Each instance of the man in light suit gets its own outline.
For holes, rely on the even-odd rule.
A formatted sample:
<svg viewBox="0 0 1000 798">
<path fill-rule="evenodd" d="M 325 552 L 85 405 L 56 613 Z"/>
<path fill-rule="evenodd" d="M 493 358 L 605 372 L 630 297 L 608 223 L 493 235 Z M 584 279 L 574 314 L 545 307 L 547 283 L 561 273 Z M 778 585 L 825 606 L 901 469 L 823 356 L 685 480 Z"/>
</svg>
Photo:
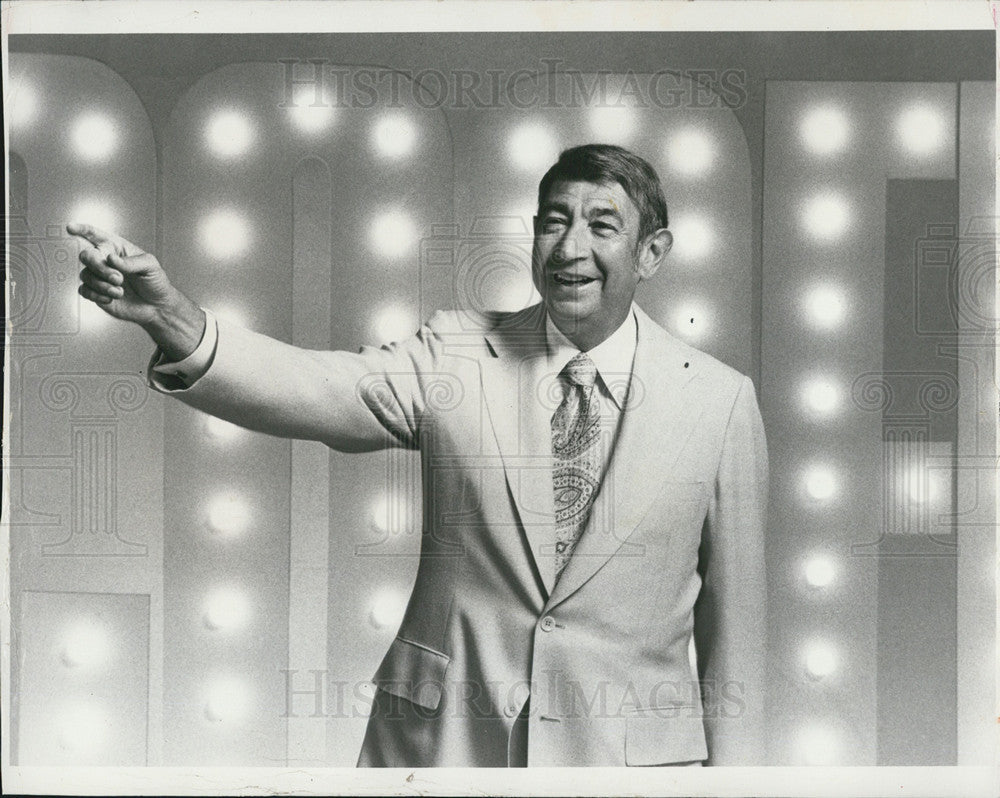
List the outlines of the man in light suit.
<svg viewBox="0 0 1000 798">
<path fill-rule="evenodd" d="M 373 766 L 761 764 L 765 619 L 763 536 L 767 483 L 766 442 L 751 380 L 670 336 L 633 303 L 635 289 L 659 269 L 671 246 L 666 206 L 657 174 L 644 160 L 620 147 L 589 145 L 567 150 L 540 182 L 532 274 L 544 302 L 515 313 L 438 312 L 409 340 L 354 353 L 305 351 L 213 318 L 173 288 L 154 256 L 117 237 L 81 225 L 68 228 L 94 245 L 82 251 L 81 293 L 111 314 L 141 324 L 159 347 L 148 372 L 152 386 L 206 412 L 270 434 L 316 440 L 348 453 L 395 445 L 421 450 L 424 494 L 424 534 L 415 586 L 399 631 L 373 679 L 377 689 L 359 764 Z"/>
</svg>

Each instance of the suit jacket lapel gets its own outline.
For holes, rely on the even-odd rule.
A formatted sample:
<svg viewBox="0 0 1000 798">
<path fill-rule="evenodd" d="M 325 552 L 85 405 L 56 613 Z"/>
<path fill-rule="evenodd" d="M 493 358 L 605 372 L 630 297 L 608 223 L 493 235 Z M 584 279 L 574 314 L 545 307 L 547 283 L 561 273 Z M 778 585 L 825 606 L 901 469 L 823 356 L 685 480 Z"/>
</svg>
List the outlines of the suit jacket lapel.
<svg viewBox="0 0 1000 798">
<path fill-rule="evenodd" d="M 629 546 L 628 539 L 655 500 L 658 488 L 667 477 L 693 428 L 683 411 L 684 390 L 695 370 L 683 348 L 637 308 L 638 339 L 629 391 L 621 416 L 617 440 L 587 525 L 546 606 L 550 609 L 576 591 L 614 555 L 642 557 L 641 546 Z"/>
<path fill-rule="evenodd" d="M 485 354 L 480 359 L 483 393 L 489 417 L 502 458 L 505 477 L 518 514 L 539 582 L 543 586 L 546 598 L 551 592 L 554 580 L 553 557 L 555 534 L 550 418 L 553 411 L 538 393 L 538 384 L 548 368 L 542 305 L 537 305 L 518 314 L 503 328 L 487 333 L 487 340 L 495 355 Z"/>
</svg>

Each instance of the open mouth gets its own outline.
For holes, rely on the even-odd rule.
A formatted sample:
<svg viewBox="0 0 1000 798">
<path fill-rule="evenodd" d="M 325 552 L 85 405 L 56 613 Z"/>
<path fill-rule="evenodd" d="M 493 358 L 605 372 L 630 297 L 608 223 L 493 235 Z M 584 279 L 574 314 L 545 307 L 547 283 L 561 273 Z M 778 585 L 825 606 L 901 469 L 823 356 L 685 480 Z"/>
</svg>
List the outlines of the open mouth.
<svg viewBox="0 0 1000 798">
<path fill-rule="evenodd" d="M 557 273 L 553 275 L 553 281 L 560 285 L 571 286 L 580 286 L 588 284 L 595 281 L 595 278 Z"/>
</svg>

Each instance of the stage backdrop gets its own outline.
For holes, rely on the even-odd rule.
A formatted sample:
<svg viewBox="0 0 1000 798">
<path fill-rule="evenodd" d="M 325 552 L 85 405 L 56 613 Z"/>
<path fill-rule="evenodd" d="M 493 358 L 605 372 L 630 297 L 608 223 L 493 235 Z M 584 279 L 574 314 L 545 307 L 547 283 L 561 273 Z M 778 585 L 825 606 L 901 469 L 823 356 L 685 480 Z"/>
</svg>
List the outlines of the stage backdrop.
<svg viewBox="0 0 1000 798">
<path fill-rule="evenodd" d="M 420 491 L 416 456 L 398 452 L 348 456 L 241 430 L 145 390 L 141 382 L 151 348 L 142 334 L 110 320 L 76 297 L 77 246 L 61 230 L 73 218 L 105 225 L 157 253 L 180 287 L 219 315 L 308 348 L 350 348 L 402 338 L 439 307 L 519 308 L 536 300 L 528 272 L 536 183 L 561 148 L 596 139 L 631 146 L 654 163 L 664 181 L 676 244 L 665 271 L 643 288 L 638 302 L 664 327 L 754 378 L 769 434 L 773 496 L 768 536 L 771 759 L 776 764 L 946 764 L 979 762 L 993 695 L 986 664 L 993 642 L 989 607 L 992 513 L 989 320 L 993 297 L 980 242 L 992 229 L 992 84 L 767 83 L 763 185 L 755 187 L 745 132 L 724 98 L 678 74 L 673 89 L 701 101 L 665 109 L 635 102 L 634 75 L 526 74 L 520 79 L 535 96 L 576 96 L 567 106 L 501 110 L 420 102 L 422 87 L 380 83 L 367 103 L 338 102 L 338 85 L 316 77 L 342 68 L 302 60 L 234 63 L 199 76 L 156 125 L 118 74 L 88 58 L 12 53 L 12 151 L 11 532 L 13 633 L 13 761 L 20 764 L 351 765 L 357 754 L 371 697 L 368 681 L 402 618 L 420 547 Z M 752 211 L 763 194 L 763 237 L 754 241 Z"/>
</svg>

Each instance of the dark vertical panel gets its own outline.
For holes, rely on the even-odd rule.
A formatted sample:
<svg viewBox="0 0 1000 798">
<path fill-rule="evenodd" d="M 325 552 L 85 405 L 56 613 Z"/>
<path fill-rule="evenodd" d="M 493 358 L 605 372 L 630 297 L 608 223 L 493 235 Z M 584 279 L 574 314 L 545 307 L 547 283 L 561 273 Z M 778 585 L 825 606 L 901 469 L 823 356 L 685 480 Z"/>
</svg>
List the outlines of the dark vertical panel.
<svg viewBox="0 0 1000 798">
<path fill-rule="evenodd" d="M 956 764 L 957 731 L 957 560 L 953 528 L 937 523 L 939 511 L 949 512 L 951 507 L 922 507 L 907 494 L 916 469 L 947 468 L 957 440 L 957 359 L 937 351 L 954 342 L 957 325 L 949 299 L 950 258 L 936 257 L 953 249 L 957 226 L 958 183 L 954 180 L 889 180 L 887 185 L 885 293 L 883 371 L 891 400 L 882 411 L 886 455 L 883 477 L 885 504 L 895 519 L 879 547 L 878 590 L 878 672 L 877 695 L 878 758 L 879 765 Z"/>
<path fill-rule="evenodd" d="M 955 556 L 941 556 L 940 547 L 919 536 L 891 535 L 881 541 L 878 571 L 878 667 L 877 694 L 878 766 L 914 766 L 955 765 L 957 753 L 957 654 L 956 609 L 957 573 Z"/>
<path fill-rule="evenodd" d="M 883 366 L 887 382 L 893 389 L 892 403 L 883 410 L 883 420 L 888 423 L 904 418 L 925 425 L 928 440 L 954 442 L 957 435 L 957 360 L 954 355 L 937 353 L 941 346 L 954 343 L 957 326 L 954 307 L 949 298 L 949 283 L 953 258 L 947 257 L 954 249 L 957 232 L 958 180 L 888 180 L 886 194 L 886 226 L 883 333 L 884 337 Z M 927 401 L 926 392 L 930 384 L 940 385 L 948 395 L 946 400 Z"/>
</svg>

